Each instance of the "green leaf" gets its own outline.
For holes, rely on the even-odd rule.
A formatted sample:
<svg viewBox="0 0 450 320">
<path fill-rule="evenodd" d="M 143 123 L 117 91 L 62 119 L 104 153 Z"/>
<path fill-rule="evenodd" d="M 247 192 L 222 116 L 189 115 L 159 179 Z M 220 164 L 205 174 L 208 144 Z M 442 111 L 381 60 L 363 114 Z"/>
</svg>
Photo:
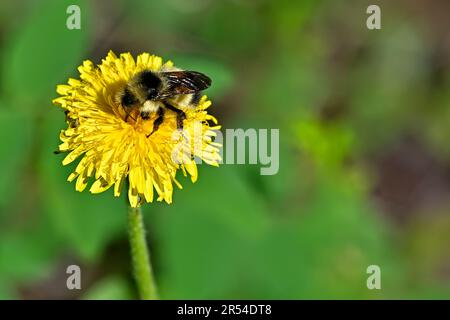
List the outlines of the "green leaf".
<svg viewBox="0 0 450 320">
<path fill-rule="evenodd" d="M 49 112 L 43 122 L 45 140 L 42 146 L 42 153 L 39 159 L 39 171 L 43 194 L 43 205 L 46 213 L 54 224 L 57 231 L 69 246 L 85 259 L 91 260 L 97 257 L 110 241 L 126 230 L 126 218 L 127 212 L 126 203 L 123 198 L 114 198 L 110 190 L 99 195 L 90 194 L 88 189 L 81 193 L 77 192 L 73 183 L 67 182 L 67 178 L 75 165 L 63 167 L 61 163 L 64 155 L 54 155 L 52 151 L 56 149 L 59 143 L 58 139 L 60 128 L 64 126 L 63 114 L 58 115 L 56 111 Z"/>
<path fill-rule="evenodd" d="M 277 34 L 276 40 L 281 39 L 288 43 L 292 42 L 292 39 L 298 36 L 299 31 L 303 29 L 303 25 L 310 19 L 315 16 L 322 1 L 307 0 L 301 1 L 280 0 L 275 2 L 268 2 L 269 8 L 267 9 L 272 27 Z"/>
<path fill-rule="evenodd" d="M 0 176 L 2 177 L 0 180 L 0 208 L 7 206 L 20 186 L 21 177 L 25 176 L 24 172 L 28 159 L 32 142 L 33 121 L 30 115 L 22 112 L 13 111 L 4 107 L 4 105 L 0 105 L 0 138 L 3 142 L 0 146 Z M 1 213 L 5 212 L 1 209 Z"/>
<path fill-rule="evenodd" d="M 14 107 L 29 110 L 37 106 L 36 100 L 46 98 L 50 104 L 50 98 L 55 90 L 55 86 L 62 81 L 66 81 L 68 74 L 75 74 L 77 65 L 81 64 L 82 54 L 86 47 L 87 33 L 89 29 L 87 24 L 90 8 L 85 0 L 74 1 L 70 0 L 57 1 L 53 0 L 34 2 L 35 9 L 30 10 L 30 16 L 25 20 L 21 29 L 16 31 L 10 38 L 1 62 L 3 68 L 2 77 L 3 89 L 10 99 L 21 102 Z M 81 30 L 69 30 L 66 26 L 66 20 L 70 14 L 66 14 L 67 7 L 72 4 L 78 4 L 81 9 Z"/>
<path fill-rule="evenodd" d="M 256 248 L 254 282 L 262 284 L 258 298 L 275 298 L 295 299 L 314 298 L 319 299 L 366 298 L 377 297 L 380 293 L 366 290 L 366 268 L 372 264 L 379 265 L 383 271 L 383 296 L 391 296 L 397 292 L 401 281 L 398 264 L 388 239 L 385 226 L 376 217 L 373 210 L 365 203 L 363 194 L 349 182 L 326 176 L 317 178 L 319 183 L 316 188 L 310 191 L 310 198 L 298 209 L 297 216 L 289 219 L 274 221 L 273 226 Z"/>
<path fill-rule="evenodd" d="M 258 19 L 258 10 L 254 4 L 247 4 L 235 2 L 223 2 L 216 2 L 216 5 L 208 8 L 207 14 L 205 13 L 202 18 L 197 20 L 195 24 L 186 25 L 186 29 L 189 30 L 189 34 L 194 34 L 210 47 L 209 51 L 213 51 L 228 57 L 234 56 L 240 59 L 247 54 L 253 57 L 264 40 L 264 19 Z"/>
<path fill-rule="evenodd" d="M 48 223 L 37 222 L 38 225 L 31 227 L 18 229 L 14 229 L 1 235 L 0 240 L 2 244 L 0 247 L 0 279 L 6 279 L 10 282 L 17 281 L 36 281 L 48 274 L 50 266 L 57 252 L 56 248 L 59 240 L 55 235 L 52 229 L 48 227 Z"/>
<path fill-rule="evenodd" d="M 94 286 L 89 289 L 89 291 L 81 298 L 89 300 L 124 300 L 133 298 L 130 287 L 127 281 L 121 277 L 117 276 L 110 276 L 106 278 L 94 284 Z"/>
<path fill-rule="evenodd" d="M 353 132 L 347 127 L 341 123 L 325 124 L 317 120 L 302 120 L 297 125 L 295 129 L 297 136 L 299 146 L 317 165 L 334 168 L 341 166 L 351 153 L 355 138 Z"/>
<path fill-rule="evenodd" d="M 0 286 L 0 300 L 11 300 L 18 299 L 7 286 L 6 286 L 3 281 L 2 285 L 3 284 L 4 285 Z M 1 279 L 0 281 L 2 281 Z"/>
<path fill-rule="evenodd" d="M 11 223 L 1 226 L 6 227 L 0 234 L 0 287 L 10 284 L 12 290 L 14 284 L 19 282 L 24 284 L 30 281 L 37 282 L 48 276 L 52 270 L 51 266 L 54 262 L 61 248 L 59 247 L 61 240 L 56 233 L 49 220 L 37 206 L 32 213 L 21 212 L 19 206 L 14 206 L 8 212 Z"/>
<path fill-rule="evenodd" d="M 226 166 L 212 168 L 202 164 L 199 168 L 199 181 L 193 185 L 183 179 L 184 191 L 176 190 L 174 204 L 161 206 L 162 210 L 156 214 L 146 214 L 150 234 L 155 232 L 161 245 L 157 250 L 162 253 L 152 257 L 161 265 L 162 272 L 158 278 L 163 296 L 167 298 L 232 298 L 231 293 L 240 288 L 240 268 L 250 264 L 252 243 L 262 235 L 268 227 L 269 216 L 263 200 L 237 173 L 236 167 Z M 148 207 L 148 212 L 153 209 Z"/>
<path fill-rule="evenodd" d="M 188 216 L 194 212 L 200 213 L 209 216 L 213 216 L 239 233 L 251 237 L 257 237 L 269 226 L 269 214 L 265 203 L 263 197 L 252 189 L 247 180 L 243 179 L 240 175 L 239 167 L 235 166 L 223 165 L 218 168 L 212 167 L 205 164 L 198 165 L 199 177 L 197 182 L 193 185 L 188 178 L 181 178 L 183 190 L 174 190 L 174 203 L 169 206 L 163 206 L 165 211 L 174 212 L 176 216 L 184 215 Z"/>
</svg>

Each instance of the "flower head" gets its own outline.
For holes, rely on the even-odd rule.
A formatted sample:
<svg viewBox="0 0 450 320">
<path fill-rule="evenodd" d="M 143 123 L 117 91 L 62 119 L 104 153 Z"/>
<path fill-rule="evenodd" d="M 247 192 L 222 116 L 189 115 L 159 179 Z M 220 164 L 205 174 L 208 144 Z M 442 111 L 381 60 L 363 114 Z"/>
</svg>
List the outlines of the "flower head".
<svg viewBox="0 0 450 320">
<path fill-rule="evenodd" d="M 204 95 L 196 108 L 187 110 L 182 135 L 177 129 L 175 115 L 167 115 L 157 131 L 150 135 L 157 115 L 153 113 L 149 119 L 144 120 L 139 116 L 139 112 L 128 116 L 123 107 L 117 101 L 117 94 L 136 73 L 145 70 L 157 71 L 166 68 L 172 67 L 172 62 L 168 61 L 164 64 L 161 58 L 147 53 L 140 54 L 135 61 L 130 53 L 121 54 L 118 58 L 112 51 L 106 57 L 98 67 L 88 60 L 79 67 L 80 79 L 69 79 L 68 85 L 58 85 L 57 91 L 61 96 L 52 101 L 65 110 L 68 128 L 61 131 L 59 151 L 68 153 L 62 162 L 63 166 L 81 158 L 73 173 L 68 177 L 68 181 L 76 180 L 76 190 L 81 192 L 86 188 L 90 180 L 94 180 L 89 190 L 93 193 L 100 193 L 114 186 L 114 195 L 119 197 L 125 180 L 129 181 L 128 194 L 130 204 L 133 208 L 144 202 L 152 202 L 156 191 L 158 201 L 172 202 L 173 184 L 182 187 L 175 177 L 179 169 L 185 176 L 189 175 L 193 183 L 197 180 L 197 168 L 194 157 L 217 167 L 220 160 L 219 150 L 220 144 L 214 142 L 215 130 L 220 129 L 215 118 L 207 113 L 207 108 L 212 104 Z"/>
</svg>

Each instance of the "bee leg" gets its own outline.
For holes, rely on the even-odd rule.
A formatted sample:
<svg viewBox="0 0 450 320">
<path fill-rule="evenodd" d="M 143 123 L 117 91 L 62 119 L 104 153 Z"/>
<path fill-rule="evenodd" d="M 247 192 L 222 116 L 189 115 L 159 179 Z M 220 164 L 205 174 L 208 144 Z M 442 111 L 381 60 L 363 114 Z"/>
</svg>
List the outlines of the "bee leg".
<svg viewBox="0 0 450 320">
<path fill-rule="evenodd" d="M 125 116 L 124 121 L 127 122 L 128 120 L 128 118 L 130 118 L 134 120 L 135 121 L 137 120 L 132 116 L 128 107 L 123 106 L 123 109 L 126 115 Z"/>
<path fill-rule="evenodd" d="M 162 123 L 164 119 L 164 108 L 159 107 L 157 113 L 158 117 L 154 120 L 153 124 L 153 128 L 151 133 L 147 135 L 147 138 L 151 136 L 153 133 L 157 131 L 159 127 Z"/>
<path fill-rule="evenodd" d="M 126 113 L 126 115 L 124 121 L 127 122 L 128 120 L 128 118 L 130 118 L 134 120 L 134 121 L 138 121 L 129 113 Z"/>
<path fill-rule="evenodd" d="M 182 111 L 180 110 L 182 112 L 177 113 L 177 128 L 179 131 L 183 131 L 183 122 L 186 118 L 186 114 Z"/>
<path fill-rule="evenodd" d="M 186 116 L 185 112 L 173 106 L 166 102 L 164 102 L 165 107 L 170 110 L 176 113 L 177 129 L 177 130 L 182 131 L 183 131 L 183 122 L 186 118 Z"/>
<path fill-rule="evenodd" d="M 150 117 L 150 113 L 146 111 L 144 111 L 140 113 L 141 118 L 144 120 L 148 120 Z"/>
</svg>

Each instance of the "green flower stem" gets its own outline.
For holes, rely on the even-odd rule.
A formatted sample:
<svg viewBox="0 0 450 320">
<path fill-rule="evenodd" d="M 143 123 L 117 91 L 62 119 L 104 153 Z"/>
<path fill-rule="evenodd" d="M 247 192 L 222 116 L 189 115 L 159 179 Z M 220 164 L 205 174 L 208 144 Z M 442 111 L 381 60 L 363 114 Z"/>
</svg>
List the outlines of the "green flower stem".
<svg viewBox="0 0 450 320">
<path fill-rule="evenodd" d="M 144 300 L 156 300 L 158 297 L 150 262 L 149 253 L 145 237 L 145 230 L 142 217 L 142 212 L 140 208 L 132 208 L 130 207 L 128 211 L 128 222 L 129 236 L 131 251 L 131 255 L 134 275 L 137 285 L 140 298 Z"/>
</svg>

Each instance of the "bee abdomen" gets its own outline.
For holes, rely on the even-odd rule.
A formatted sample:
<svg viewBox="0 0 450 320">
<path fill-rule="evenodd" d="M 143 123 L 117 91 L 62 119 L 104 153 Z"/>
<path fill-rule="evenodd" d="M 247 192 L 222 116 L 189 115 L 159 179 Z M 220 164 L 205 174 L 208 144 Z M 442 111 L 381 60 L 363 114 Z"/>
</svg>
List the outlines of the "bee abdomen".
<svg viewBox="0 0 450 320">
<path fill-rule="evenodd" d="M 190 104 L 194 107 L 198 106 L 199 103 L 202 95 L 200 91 L 193 93 L 192 95 Z"/>
<path fill-rule="evenodd" d="M 194 92 L 196 93 L 179 95 L 173 98 L 167 100 L 171 103 L 184 109 L 194 108 L 198 106 L 201 96 L 201 92 Z"/>
</svg>

